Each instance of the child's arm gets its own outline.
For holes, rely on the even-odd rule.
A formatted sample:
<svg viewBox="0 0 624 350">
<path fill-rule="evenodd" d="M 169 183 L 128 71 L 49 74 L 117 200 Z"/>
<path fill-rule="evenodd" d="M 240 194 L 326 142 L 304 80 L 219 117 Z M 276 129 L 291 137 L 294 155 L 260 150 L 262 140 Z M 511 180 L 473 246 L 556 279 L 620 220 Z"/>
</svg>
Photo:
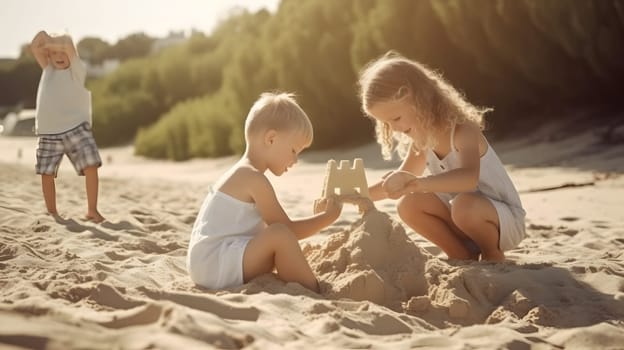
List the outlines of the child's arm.
<svg viewBox="0 0 624 350">
<path fill-rule="evenodd" d="M 31 42 L 30 48 L 37 62 L 42 69 L 46 68 L 48 64 L 48 53 L 45 47 L 46 44 L 50 39 L 49 35 L 44 31 L 39 31 L 35 36 Z"/>
<path fill-rule="evenodd" d="M 480 158 L 479 143 L 482 136 L 479 127 L 471 125 L 464 124 L 456 126 L 455 133 L 455 146 L 459 156 L 459 167 L 440 174 L 429 176 L 422 178 L 415 178 L 409 182 L 405 192 L 453 192 L 457 193 L 474 191 L 477 186 L 480 173 Z"/>
<path fill-rule="evenodd" d="M 251 195 L 262 217 L 266 224 L 282 223 L 289 227 L 296 235 L 300 239 L 311 236 L 332 223 L 339 217 L 341 210 L 341 205 L 334 199 L 329 198 L 324 205 L 323 211 L 308 217 L 295 220 L 291 220 L 285 212 L 277 199 L 275 192 L 270 182 L 264 175 L 259 174 L 249 179 L 250 188 L 252 188 Z"/>
<path fill-rule="evenodd" d="M 63 51 L 68 57 L 72 62 L 78 55 L 73 42 L 71 36 L 67 35 L 62 35 L 62 36 L 51 38 L 45 45 L 46 48 L 54 50 Z"/>
<path fill-rule="evenodd" d="M 387 198 L 396 199 L 403 195 L 395 192 L 388 192 L 386 188 L 383 185 L 388 177 L 398 172 L 406 172 L 412 174 L 414 178 L 422 174 L 426 165 L 426 155 L 423 151 L 417 154 L 410 149 L 410 151 L 397 170 L 385 174 L 380 181 L 369 187 L 370 198 L 375 201 Z"/>
</svg>

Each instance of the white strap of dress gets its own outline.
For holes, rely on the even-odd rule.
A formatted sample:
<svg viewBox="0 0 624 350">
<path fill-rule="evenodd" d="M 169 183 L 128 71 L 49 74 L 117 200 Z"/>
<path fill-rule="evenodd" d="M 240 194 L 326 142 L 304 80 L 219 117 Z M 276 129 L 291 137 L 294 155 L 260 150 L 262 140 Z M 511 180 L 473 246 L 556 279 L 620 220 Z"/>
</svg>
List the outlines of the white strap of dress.
<svg viewBox="0 0 624 350">
<path fill-rule="evenodd" d="M 454 135 L 456 124 L 457 123 L 454 123 L 451 130 L 450 137 L 450 143 L 451 149 L 450 147 L 450 152 L 452 152 L 456 151 L 456 149 L 454 143 Z"/>
</svg>

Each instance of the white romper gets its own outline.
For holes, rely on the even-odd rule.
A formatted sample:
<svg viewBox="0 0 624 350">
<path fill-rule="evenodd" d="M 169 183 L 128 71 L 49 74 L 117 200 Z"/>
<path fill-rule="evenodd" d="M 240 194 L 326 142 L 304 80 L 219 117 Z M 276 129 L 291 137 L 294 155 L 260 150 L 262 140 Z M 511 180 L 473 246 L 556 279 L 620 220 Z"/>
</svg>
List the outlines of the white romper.
<svg viewBox="0 0 624 350">
<path fill-rule="evenodd" d="M 193 227 L 187 253 L 187 268 L 191 278 L 196 284 L 211 289 L 221 289 L 243 284 L 243 256 L 247 243 L 266 226 L 261 217 L 254 203 L 245 202 L 221 192 L 211 190 L 203 202 Z"/>
<path fill-rule="evenodd" d="M 495 208 L 499 217 L 500 232 L 499 247 L 503 252 L 514 248 L 526 237 L 525 228 L 525 211 L 522 206 L 518 193 L 502 163 L 493 149 L 486 140 L 487 150 L 480 160 L 480 170 L 478 183 L 476 191 L 489 199 Z M 459 167 L 459 157 L 454 144 L 454 134 L 455 128 L 453 125 L 450 142 L 451 150 L 443 159 L 439 159 L 432 149 L 427 150 L 427 168 L 432 175 L 442 173 Z M 449 207 L 458 193 L 436 193 L 443 203 Z"/>
</svg>

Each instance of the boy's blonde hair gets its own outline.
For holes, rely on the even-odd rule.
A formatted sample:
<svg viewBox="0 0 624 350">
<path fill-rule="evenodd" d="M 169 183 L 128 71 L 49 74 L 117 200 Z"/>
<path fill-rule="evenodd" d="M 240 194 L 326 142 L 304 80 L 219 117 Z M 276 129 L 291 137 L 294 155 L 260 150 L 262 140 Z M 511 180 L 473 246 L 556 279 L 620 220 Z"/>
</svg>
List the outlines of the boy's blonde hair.
<svg viewBox="0 0 624 350">
<path fill-rule="evenodd" d="M 247 116 L 245 123 L 245 139 L 248 144 L 250 136 L 269 130 L 284 131 L 292 131 L 301 132 L 303 137 L 307 140 L 308 145 L 312 143 L 313 135 L 313 129 L 312 124 L 307 115 L 295 100 L 295 95 L 291 93 L 277 92 L 264 92 L 256 101 L 251 108 Z"/>
<path fill-rule="evenodd" d="M 476 107 L 466 101 L 460 93 L 444 80 L 442 76 L 419 63 L 408 59 L 393 51 L 389 52 L 366 65 L 360 74 L 359 83 L 362 108 L 365 114 L 371 118 L 369 110 L 374 104 L 379 102 L 404 98 L 410 98 L 420 117 L 418 121 L 424 133 L 422 140 L 414 140 L 401 133 L 394 133 L 388 124 L 377 120 L 375 128 L 377 141 L 382 147 L 382 154 L 385 159 L 391 159 L 392 152 L 396 149 L 401 157 L 405 157 L 411 145 L 416 153 L 435 146 L 436 142 L 433 136 L 456 124 L 473 123 L 483 129 L 483 114 L 490 110 Z"/>
</svg>

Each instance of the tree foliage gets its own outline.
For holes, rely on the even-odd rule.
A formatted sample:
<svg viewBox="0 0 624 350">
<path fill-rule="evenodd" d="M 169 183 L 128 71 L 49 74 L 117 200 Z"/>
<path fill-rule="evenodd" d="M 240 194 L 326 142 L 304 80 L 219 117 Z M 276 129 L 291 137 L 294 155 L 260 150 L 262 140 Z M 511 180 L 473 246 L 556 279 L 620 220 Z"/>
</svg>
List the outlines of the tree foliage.
<svg viewBox="0 0 624 350">
<path fill-rule="evenodd" d="M 541 121 L 530 119 L 530 111 L 545 109 L 559 111 L 581 105 L 595 104 L 619 107 L 619 86 L 624 74 L 623 54 L 624 2 L 595 0 L 446 0 L 345 0 L 332 2 L 320 0 L 283 0 L 275 14 L 238 12 L 222 23 L 210 37 L 219 44 L 211 49 L 224 55 L 221 85 L 206 94 L 220 98 L 204 98 L 192 105 L 194 112 L 177 109 L 155 125 L 152 144 L 160 142 L 177 147 L 163 137 L 176 134 L 177 139 L 186 138 L 191 143 L 179 149 L 175 159 L 236 153 L 242 151 L 242 127 L 247 110 L 261 92 L 274 89 L 296 92 L 300 103 L 312 119 L 315 130 L 314 147 L 320 148 L 360 142 L 372 139 L 372 123 L 362 116 L 358 103 L 356 85 L 358 73 L 366 63 L 390 50 L 395 50 L 438 71 L 474 104 L 496 108 L 489 118 L 490 130 L 501 132 L 513 129 L 520 121 L 530 126 Z M 208 152 L 193 143 L 198 138 L 190 136 L 188 125 L 214 127 L 205 121 L 216 117 L 214 112 L 229 104 L 228 112 L 219 117 L 231 121 L 230 127 L 217 129 L 230 134 L 229 148 Z M 155 154 L 139 147 L 149 139 L 149 127 L 137 141 L 137 151 L 148 156 L 169 156 L 162 152 Z M 205 53 L 202 61 L 212 57 L 210 53 Z M 203 129 L 207 135 L 214 134 L 210 129 Z M 193 117 L 205 120 L 192 122 Z M 209 142 L 202 141 L 207 150 Z"/>
<path fill-rule="evenodd" d="M 314 148 L 332 147 L 372 140 L 372 123 L 362 115 L 357 95 L 357 75 L 366 63 L 392 49 L 437 70 L 471 102 L 480 106 L 494 107 L 495 112 L 487 116 L 491 132 L 501 132 L 516 129 L 519 123 L 529 126 L 542 122 L 530 112 L 546 109 L 563 117 L 562 111 L 580 106 L 597 105 L 622 110 L 620 85 L 624 78 L 624 0 L 340 0 L 282 0 L 276 12 L 236 10 L 221 22 L 209 36 L 197 32 L 184 44 L 148 56 L 146 48 L 151 39 L 137 33 L 111 46 L 94 38 L 82 40 L 78 47 L 97 57 L 107 56 L 103 52 L 115 52 L 126 60 L 116 72 L 88 85 L 93 90 L 95 131 L 99 144 L 106 145 L 133 141 L 138 132 L 135 143 L 137 153 L 148 156 L 176 159 L 234 154 L 244 151 L 243 124 L 247 111 L 261 92 L 274 90 L 293 92 L 312 120 L 315 130 Z M 0 70 L 0 84 L 7 84 L 7 77 L 20 66 Z M 35 80 L 25 59 L 20 74 Z M 16 91 L 27 91 L 28 79 Z M 1 97 L 7 99 L 18 98 L 8 94 Z"/>
</svg>

